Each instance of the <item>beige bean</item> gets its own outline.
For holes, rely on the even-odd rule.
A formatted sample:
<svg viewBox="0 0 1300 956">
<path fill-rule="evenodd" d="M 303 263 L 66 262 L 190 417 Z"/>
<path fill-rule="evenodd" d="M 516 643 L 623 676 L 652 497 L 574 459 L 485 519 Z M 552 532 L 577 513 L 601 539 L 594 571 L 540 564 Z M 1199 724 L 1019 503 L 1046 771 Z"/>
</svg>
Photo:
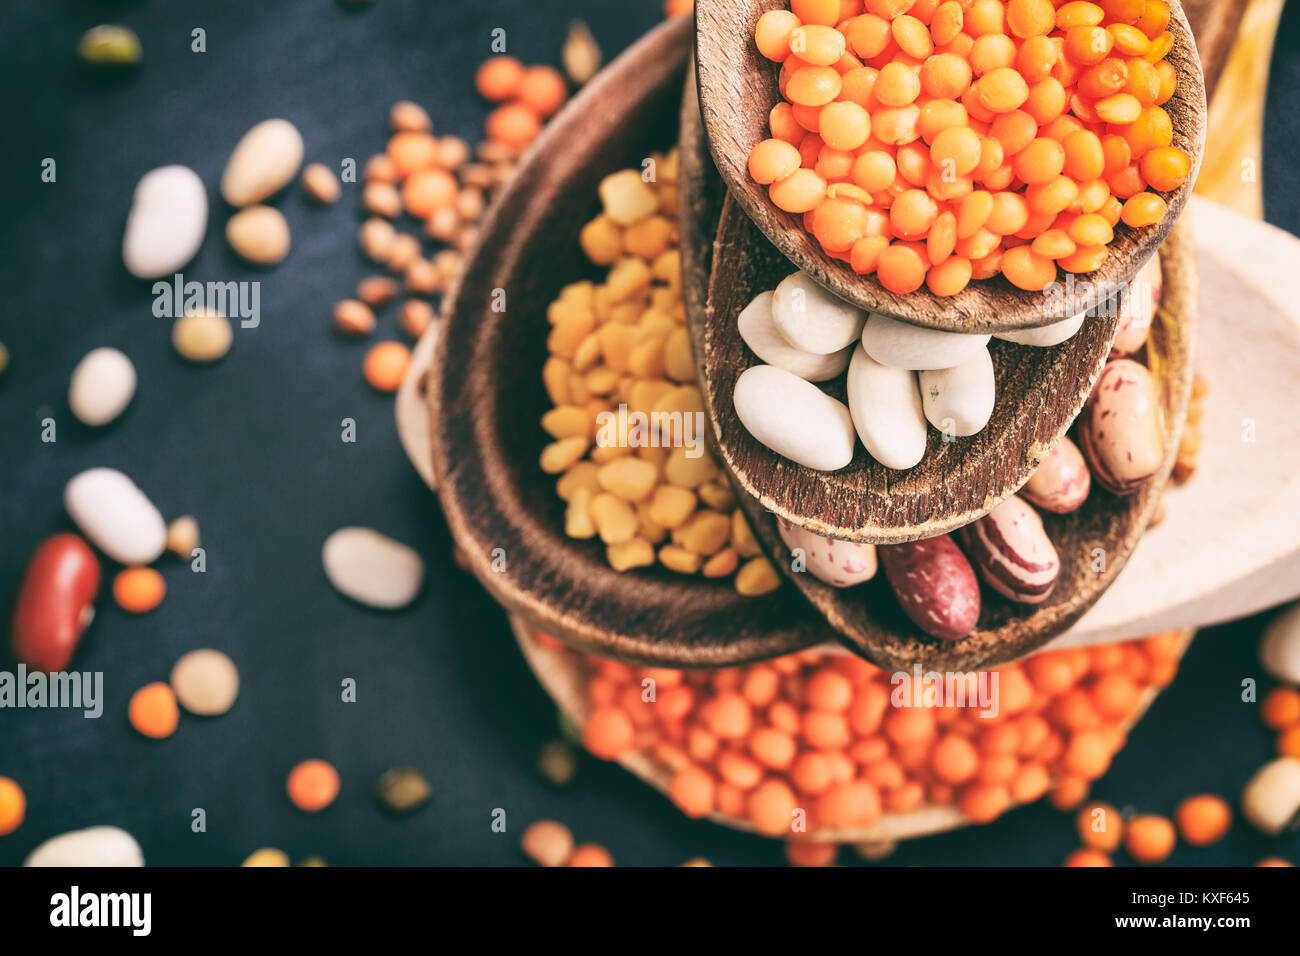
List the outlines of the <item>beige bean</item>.
<svg viewBox="0 0 1300 956">
<path fill-rule="evenodd" d="M 730 537 L 731 523 L 729 516 L 711 510 L 701 510 L 684 525 L 673 532 L 674 542 L 700 555 L 708 556 L 714 554 L 726 546 Z"/>
<path fill-rule="evenodd" d="M 387 154 L 381 153 L 373 156 L 368 160 L 364 168 L 362 178 L 365 183 L 376 182 L 393 184 L 399 181 L 401 177 L 393 161 Z"/>
<path fill-rule="evenodd" d="M 172 343 L 177 353 L 191 362 L 202 363 L 214 362 L 223 357 L 230 349 L 233 339 L 233 331 L 229 321 L 218 313 L 210 309 L 199 312 L 187 314 L 176 320 L 172 329 Z"/>
<path fill-rule="evenodd" d="M 606 552 L 608 562 L 613 569 L 621 572 L 640 567 L 652 566 L 655 561 L 655 552 L 651 542 L 641 537 L 634 537 L 625 542 L 609 545 Z"/>
<path fill-rule="evenodd" d="M 685 328 L 677 327 L 670 333 L 665 345 L 665 367 L 667 376 L 678 382 L 695 382 L 696 371 L 691 349 L 690 336 Z"/>
<path fill-rule="evenodd" d="M 228 220 L 226 228 L 226 237 L 233 250 L 244 259 L 258 265 L 274 265 L 282 261 L 289 253 L 291 244 L 290 230 L 286 221 L 277 208 L 261 205 L 253 205 L 241 210 Z"/>
<path fill-rule="evenodd" d="M 319 203 L 326 204 L 332 204 L 340 198 L 341 188 L 338 178 L 330 168 L 320 163 L 312 163 L 305 167 L 301 176 L 301 180 L 304 191 L 310 198 Z"/>
<path fill-rule="evenodd" d="M 571 397 L 568 383 L 571 375 L 571 367 L 568 362 L 552 355 L 543 365 L 542 374 L 543 383 L 549 398 L 553 405 L 569 404 Z"/>
<path fill-rule="evenodd" d="M 435 314 L 431 304 L 419 299 L 408 299 L 401 307 L 398 313 L 398 325 L 401 331 L 412 338 L 420 338 L 433 323 L 435 319 Z"/>
<path fill-rule="evenodd" d="M 636 296 L 643 295 L 649 287 L 652 280 L 650 267 L 641 259 L 626 257 L 617 261 L 611 269 L 606 281 L 610 302 L 614 304 L 623 303 Z"/>
<path fill-rule="evenodd" d="M 398 273 L 405 273 L 417 262 L 421 261 L 422 250 L 419 241 L 416 237 L 406 234 L 398 234 L 394 238 L 388 248 L 386 263 L 389 269 Z"/>
<path fill-rule="evenodd" d="M 412 293 L 422 295 L 429 295 L 442 290 L 446 285 L 440 272 L 434 264 L 422 259 L 416 259 L 405 271 L 405 288 Z"/>
<path fill-rule="evenodd" d="M 634 510 L 627 502 L 608 492 L 604 492 L 594 497 L 589 507 L 590 513 L 602 540 L 607 544 L 615 544 L 624 542 L 632 538 L 637 532 L 638 522 Z"/>
<path fill-rule="evenodd" d="M 557 822 L 549 820 L 540 820 L 530 825 L 523 834 L 521 845 L 524 854 L 543 867 L 558 867 L 566 864 L 574 849 L 574 839 L 568 828 Z"/>
<path fill-rule="evenodd" d="M 460 224 L 459 217 L 454 209 L 447 207 L 443 207 L 434 211 L 426 222 L 425 233 L 427 237 L 443 243 L 453 242 Z"/>
<path fill-rule="evenodd" d="M 596 536 L 597 530 L 590 513 L 590 503 L 593 497 L 591 489 L 584 487 L 580 487 L 574 490 L 568 501 L 565 517 L 565 532 L 567 536 L 577 539 L 588 539 Z"/>
<path fill-rule="evenodd" d="M 543 470 L 549 474 L 561 474 L 585 454 L 589 446 L 589 440 L 581 435 L 558 440 L 546 446 L 543 450 L 540 457 L 540 464 Z"/>
<path fill-rule="evenodd" d="M 578 436 L 590 438 L 591 422 L 589 416 L 583 408 L 573 405 L 556 406 L 543 414 L 541 421 L 543 429 L 556 440 Z"/>
<path fill-rule="evenodd" d="M 618 258 L 622 249 L 622 237 L 620 228 L 607 216 L 601 215 L 589 222 L 580 230 L 579 241 L 584 253 L 595 265 L 610 265 Z"/>
<path fill-rule="evenodd" d="M 774 567 L 765 557 L 754 557 L 745 563 L 736 574 L 735 585 L 737 592 L 745 596 L 756 596 L 771 592 L 780 586 L 780 579 Z"/>
<path fill-rule="evenodd" d="M 372 333 L 376 326 L 376 320 L 373 312 L 370 307 L 363 302 L 352 299 L 337 302 L 334 311 L 334 324 L 339 331 L 347 335 L 362 336 Z"/>
<path fill-rule="evenodd" d="M 702 559 L 700 555 L 690 550 L 675 544 L 669 544 L 660 548 L 658 554 L 659 560 L 664 566 L 673 571 L 684 574 L 694 574 L 700 570 L 702 563 Z"/>
<path fill-rule="evenodd" d="M 391 278 L 384 276 L 372 276 L 364 279 L 359 283 L 357 291 L 357 298 L 373 308 L 381 307 L 393 299 L 399 291 L 397 283 Z"/>
<path fill-rule="evenodd" d="M 670 453 L 664 468 L 664 476 L 669 483 L 684 488 L 696 489 L 717 475 L 717 469 L 709 455 L 701 452 L 697 457 L 687 457 L 688 448 L 675 446 Z"/>
<path fill-rule="evenodd" d="M 375 215 L 391 219 L 400 215 L 402 211 L 402 204 L 400 195 L 395 187 L 389 183 L 374 181 L 365 184 L 363 188 L 362 201 L 365 210 Z"/>
<path fill-rule="evenodd" d="M 729 576 L 735 572 L 739 563 L 739 556 L 735 548 L 727 547 L 713 555 L 702 567 L 701 571 L 704 576 L 710 578 L 717 578 Z"/>
<path fill-rule="evenodd" d="M 673 529 L 685 523 L 696 510 L 697 502 L 696 494 L 687 488 L 670 485 L 661 485 L 654 490 L 650 508 L 650 513 L 653 520 L 666 528 Z"/>
<path fill-rule="evenodd" d="M 698 493 L 702 501 L 711 508 L 718 511 L 729 512 L 735 507 L 735 498 L 734 494 L 729 486 L 715 480 L 700 486 Z"/>
<path fill-rule="evenodd" d="M 365 221 L 360 228 L 358 235 L 359 244 L 363 252 L 368 258 L 377 263 L 387 264 L 393 243 L 398 236 L 392 224 L 382 219 L 370 218 Z"/>
<path fill-rule="evenodd" d="M 390 126 L 397 131 L 405 131 L 426 132 L 432 129 L 432 122 L 427 112 L 419 105 L 411 101 L 404 100 L 394 104 L 390 111 Z"/>
<path fill-rule="evenodd" d="M 585 487 L 593 496 L 602 490 L 597 476 L 599 468 L 595 463 L 588 461 L 578 461 L 567 470 L 557 481 L 557 494 L 563 501 L 569 501 L 577 490 Z"/>
<path fill-rule="evenodd" d="M 760 555 L 761 549 L 744 514 L 740 509 L 736 509 L 732 515 L 731 542 L 741 557 L 750 558 Z"/>
<path fill-rule="evenodd" d="M 658 476 L 658 470 L 653 464 L 634 457 L 623 457 L 599 466 L 598 480 L 602 489 L 615 495 L 625 501 L 638 501 L 647 497 L 653 489 Z"/>
</svg>

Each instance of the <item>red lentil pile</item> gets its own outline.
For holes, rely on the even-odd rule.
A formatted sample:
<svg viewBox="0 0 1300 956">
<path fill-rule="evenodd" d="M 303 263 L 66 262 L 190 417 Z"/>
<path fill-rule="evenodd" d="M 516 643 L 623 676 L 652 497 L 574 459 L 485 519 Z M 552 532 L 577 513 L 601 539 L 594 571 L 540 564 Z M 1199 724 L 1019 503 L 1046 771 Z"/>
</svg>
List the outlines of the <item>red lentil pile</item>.
<svg viewBox="0 0 1300 956">
<path fill-rule="evenodd" d="M 757 21 L 754 40 L 761 55 L 782 64 L 778 82 L 782 99 L 769 114 L 770 137 L 754 146 L 748 170 L 780 209 L 799 216 L 825 252 L 901 295 L 926 286 L 937 296 L 954 296 L 973 280 L 1002 275 L 1021 290 L 1040 291 L 1056 279 L 1058 266 L 1069 273 L 1092 273 L 1104 263 L 1116 225 L 1149 226 L 1167 214 L 1166 194 L 1182 185 L 1192 170 L 1189 154 L 1173 145 L 1173 122 L 1163 106 L 1177 90 L 1176 72 L 1165 58 L 1172 48 L 1171 11 L 1165 0 L 806 0 L 792 0 L 790 10 L 770 10 Z"/>
<path fill-rule="evenodd" d="M 694 818 L 716 813 L 750 822 L 761 834 L 797 838 L 804 832 L 791 827 L 803 809 L 805 829 L 869 827 L 887 813 L 905 813 L 926 805 L 953 806 L 972 822 L 990 822 L 1010 807 L 1046 796 L 1062 809 L 1078 807 L 1120 748 L 1145 691 L 1166 686 L 1176 674 L 1182 635 L 1170 632 L 1128 642 L 1047 652 L 997 669 L 996 716 L 982 717 L 972 674 L 965 706 L 894 706 L 890 693 L 912 701 L 911 675 L 892 675 L 855 656 L 811 650 L 748 666 L 715 671 L 636 668 L 610 660 L 586 658 L 589 712 L 583 727 L 583 743 L 598 758 L 613 760 L 634 752 L 646 754 L 674 773 L 669 795 L 682 812 Z M 571 653 L 545 634 L 538 639 L 557 652 Z"/>
</svg>

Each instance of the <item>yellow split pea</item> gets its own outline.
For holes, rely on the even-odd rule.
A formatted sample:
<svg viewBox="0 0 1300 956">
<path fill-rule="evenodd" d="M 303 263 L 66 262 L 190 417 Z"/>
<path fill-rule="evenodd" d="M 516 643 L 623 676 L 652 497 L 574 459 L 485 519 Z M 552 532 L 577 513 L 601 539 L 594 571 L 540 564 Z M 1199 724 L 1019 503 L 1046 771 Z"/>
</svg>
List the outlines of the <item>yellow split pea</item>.
<svg viewBox="0 0 1300 956">
<path fill-rule="evenodd" d="M 552 439 L 539 458 L 542 470 L 558 476 L 557 493 L 566 503 L 565 530 L 570 537 L 602 540 L 610 566 L 621 572 L 658 563 L 678 573 L 734 578 L 741 594 L 762 594 L 777 587 L 780 579 L 759 548 L 722 472 L 704 444 L 702 397 L 698 388 L 681 294 L 681 268 L 676 229 L 677 154 L 653 155 L 644 168 L 615 172 L 599 184 L 602 213 L 580 230 L 580 245 L 593 264 L 610 267 L 603 283 L 584 281 L 567 285 L 549 308 L 548 358 L 541 374 L 553 407 L 542 416 L 542 427 Z"/>
</svg>

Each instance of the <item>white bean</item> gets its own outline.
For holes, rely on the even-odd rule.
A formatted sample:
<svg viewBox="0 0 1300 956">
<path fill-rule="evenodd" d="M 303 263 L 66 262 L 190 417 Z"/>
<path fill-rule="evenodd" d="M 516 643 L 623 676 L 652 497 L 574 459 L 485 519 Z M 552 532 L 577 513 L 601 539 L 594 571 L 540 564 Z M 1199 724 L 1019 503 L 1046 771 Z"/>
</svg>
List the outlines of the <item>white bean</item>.
<svg viewBox="0 0 1300 956">
<path fill-rule="evenodd" d="M 144 861 L 139 844 L 130 834 L 120 828 L 109 826 L 95 826 L 58 835 L 47 840 L 31 852 L 23 863 L 24 867 L 143 867 Z"/>
<path fill-rule="evenodd" d="M 1261 641 L 1260 654 L 1261 663 L 1271 675 L 1287 683 L 1300 684 L 1300 604 L 1295 604 L 1282 613 L 1269 624 Z"/>
<path fill-rule="evenodd" d="M 774 366 L 760 365 L 746 370 L 737 379 L 733 399 L 737 417 L 754 438 L 780 455 L 816 470 L 833 471 L 848 465 L 852 459 L 854 448 L 854 426 L 847 407 L 812 384 L 785 370 Z"/>
<path fill-rule="evenodd" d="M 124 565 L 148 565 L 164 552 L 166 537 L 166 526 L 159 511 L 129 477 L 117 470 L 100 467 L 83 471 L 68 481 L 64 493 L 64 504 L 69 515 L 89 540 L 112 559 Z"/>
<path fill-rule="evenodd" d="M 825 355 L 806 352 L 791 345 L 777 327 L 773 319 L 772 305 L 774 292 L 761 292 L 738 316 L 737 324 L 740 335 L 752 352 L 765 363 L 785 370 L 807 381 L 816 382 L 829 380 L 843 373 L 851 356 L 851 347 Z"/>
<path fill-rule="evenodd" d="M 988 349 L 984 348 L 973 357 L 953 368 L 918 372 L 918 378 L 926 418 L 935 428 L 947 435 L 966 437 L 981 431 L 989 421 L 994 407 L 996 390 L 993 363 Z"/>
<path fill-rule="evenodd" d="M 416 597 L 422 584 L 424 569 L 421 557 L 409 547 L 372 529 L 361 527 L 346 527 L 333 532 L 326 540 L 322 548 L 322 562 L 330 583 L 344 595 L 368 606 L 385 609 L 398 609 L 408 604 Z"/>
<path fill-rule="evenodd" d="M 1038 347 L 1051 347 L 1068 340 L 1080 329 L 1087 316 L 1085 311 L 1078 315 L 1039 328 L 1025 329 L 996 333 L 995 338 L 1017 344 Z"/>
<path fill-rule="evenodd" d="M 880 313 L 870 313 L 862 333 L 862 344 L 869 356 L 879 363 L 890 367 L 914 370 L 930 370 L 948 368 L 958 365 L 972 357 L 989 343 L 991 336 L 948 332 L 911 325 Z"/>
<path fill-rule="evenodd" d="M 903 470 L 915 466 L 925 454 L 927 433 L 921 398 L 915 376 L 912 372 L 879 364 L 860 346 L 854 350 L 847 375 L 847 397 L 853 423 L 861 440 L 871 455 L 888 468 Z"/>
<path fill-rule="evenodd" d="M 804 272 L 796 272 L 785 279 L 777 286 L 772 303 L 772 320 L 789 344 L 802 351 L 822 355 L 836 353 L 850 346 L 862 331 L 865 317 L 862 312 L 827 291 Z"/>
<path fill-rule="evenodd" d="M 129 358 L 117 349 L 105 347 L 95 349 L 85 355 L 74 369 L 71 377 L 68 397 L 69 405 L 75 416 L 83 423 L 90 426 L 102 426 L 117 418 L 129 404 L 136 390 L 137 378 L 134 367 Z"/>
<path fill-rule="evenodd" d="M 204 184 L 195 172 L 184 166 L 172 165 L 154 169 L 142 177 L 134 192 L 124 234 L 122 252 L 124 263 L 129 272 L 138 278 L 152 279 L 173 275 L 194 257 L 202 243 L 207 225 L 208 203 Z"/>
</svg>

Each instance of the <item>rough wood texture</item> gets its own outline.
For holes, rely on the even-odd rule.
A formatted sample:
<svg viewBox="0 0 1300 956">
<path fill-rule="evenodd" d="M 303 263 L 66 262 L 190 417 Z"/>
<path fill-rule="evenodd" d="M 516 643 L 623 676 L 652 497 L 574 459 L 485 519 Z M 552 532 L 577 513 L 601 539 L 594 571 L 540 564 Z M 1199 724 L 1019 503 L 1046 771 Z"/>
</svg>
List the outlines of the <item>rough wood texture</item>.
<svg viewBox="0 0 1300 956">
<path fill-rule="evenodd" d="M 770 202 L 767 189 L 750 180 L 746 161 L 753 146 L 769 135 L 768 114 L 779 99 L 777 84 L 778 65 L 765 60 L 754 46 L 754 24 L 768 10 L 788 7 L 787 0 L 699 0 L 695 3 L 697 74 L 703 118 L 716 166 L 741 207 L 785 257 L 841 297 L 866 309 L 882 312 L 927 327 L 967 332 L 982 332 L 1041 326 L 1084 310 L 1089 296 L 1104 297 L 1127 283 L 1155 251 L 1181 213 L 1196 177 L 1204 146 L 1206 111 L 1204 79 L 1192 34 L 1178 0 L 1169 0 L 1173 15 L 1169 28 L 1176 41 L 1168 59 L 1178 73 L 1178 91 L 1164 106 L 1173 120 L 1174 142 L 1192 156 L 1192 170 L 1185 185 L 1165 196 L 1170 210 L 1161 223 L 1137 229 L 1119 225 L 1107 260 L 1097 272 L 1081 277 L 1067 294 L 1049 297 L 1015 288 L 1002 277 L 972 283 L 957 296 L 938 298 L 924 287 L 908 295 L 891 294 L 872 276 L 859 276 L 845 263 L 828 257 L 802 225 L 802 217 L 782 212 Z"/>
<path fill-rule="evenodd" d="M 931 426 L 925 459 L 908 471 L 894 471 L 879 464 L 858 444 L 852 464 L 835 472 L 816 471 L 785 459 L 761 444 L 742 426 L 734 410 L 733 394 L 738 375 L 760 362 L 739 336 L 736 316 L 760 292 L 772 289 L 791 272 L 791 265 L 734 203 L 731 191 L 719 225 L 706 310 L 688 309 L 688 320 L 707 411 L 716 432 L 721 458 L 740 489 L 792 523 L 829 537 L 879 543 L 896 543 L 936 535 L 971 523 L 1020 487 L 1075 420 L 1104 364 L 1118 326 L 1115 308 L 1089 318 L 1075 336 L 1054 348 L 1037 348 L 993 340 L 990 344 L 997 384 L 996 404 L 988 425 L 975 436 L 947 441 Z M 825 391 L 844 402 L 845 378 L 840 375 Z"/>
<path fill-rule="evenodd" d="M 1193 375 L 1192 355 L 1197 297 L 1195 258 L 1189 226 L 1182 223 L 1173 230 L 1160 252 L 1164 285 L 1162 305 L 1148 339 L 1146 358 L 1161 387 L 1166 456 L 1162 467 L 1136 494 L 1117 498 L 1094 485 L 1088 500 L 1077 512 L 1065 515 L 1043 514 L 1044 525 L 1060 556 L 1061 572 L 1055 589 L 1045 604 L 1034 607 L 1010 602 L 983 586 L 980 620 L 976 630 L 960 641 L 939 641 L 926 636 L 902 614 L 882 572 L 865 584 L 846 589 L 833 588 L 804 573 L 794 572 L 773 518 L 753 498 L 740 497 L 757 535 L 777 564 L 832 625 L 849 648 L 884 668 L 905 668 L 917 663 L 928 670 L 957 671 L 997 665 L 1023 656 L 1065 632 L 1093 605 L 1123 568 L 1156 509 L 1174 463 L 1186 418 Z M 1099 554 L 1105 559 L 1101 571 L 1093 569 Z"/>
<path fill-rule="evenodd" d="M 444 321 L 428 389 L 433 469 L 450 529 L 482 584 L 508 609 L 576 647 L 630 661 L 686 667 L 722 666 L 787 653 L 830 638 L 830 631 L 790 586 L 758 599 L 739 596 L 730 581 L 679 576 L 660 568 L 621 575 L 608 567 L 600 542 L 571 540 L 563 533 L 563 505 L 537 459 L 548 438 L 537 423 L 549 404 L 540 376 L 548 329 L 545 308 L 565 283 L 598 273 L 583 256 L 577 238 L 580 227 L 599 212 L 596 184 L 608 173 L 638 165 L 651 152 L 674 144 L 690 46 L 690 19 L 680 18 L 658 27 L 612 63 L 551 122 L 490 213 Z M 492 310 L 493 293 L 504 289 L 507 311 Z M 493 570 L 493 549 L 504 549 L 505 570 Z"/>
<path fill-rule="evenodd" d="M 586 678 L 582 661 L 573 653 L 549 651 L 537 642 L 528 623 L 516 615 L 512 615 L 511 622 L 517 641 L 526 661 L 543 687 L 562 711 L 581 726 L 587 715 Z M 925 836 L 969 825 L 968 821 L 952 806 L 927 805 L 905 814 L 887 814 L 870 827 L 851 829 L 821 829 L 809 834 L 808 838 L 815 841 L 857 844 L 880 844 Z M 642 753 L 631 753 L 617 761 L 627 770 L 660 793 L 666 794 L 672 779 L 672 770 Z M 1138 722 L 1158 695 L 1158 691 L 1149 688 L 1142 696 L 1134 713 L 1125 726 L 1129 730 Z M 714 812 L 707 817 L 713 822 L 748 832 L 754 832 L 749 821 Z M 1196 633 L 1191 630 L 1184 632 L 1180 654 L 1184 653 Z"/>
</svg>

